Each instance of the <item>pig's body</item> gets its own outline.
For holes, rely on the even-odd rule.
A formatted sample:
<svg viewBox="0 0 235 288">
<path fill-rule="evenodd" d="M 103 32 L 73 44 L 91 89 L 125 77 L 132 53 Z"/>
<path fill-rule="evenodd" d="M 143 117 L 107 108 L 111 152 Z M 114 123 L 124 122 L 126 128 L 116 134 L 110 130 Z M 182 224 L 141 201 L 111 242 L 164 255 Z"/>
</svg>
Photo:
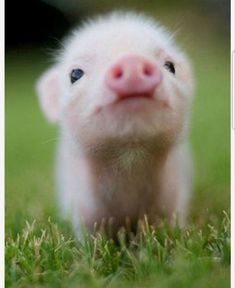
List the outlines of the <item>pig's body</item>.
<svg viewBox="0 0 235 288">
<path fill-rule="evenodd" d="M 191 163 L 187 140 L 188 120 L 193 90 L 193 83 L 188 60 L 175 45 L 169 34 L 149 19 L 133 14 L 122 14 L 118 13 L 98 20 L 85 26 L 70 38 L 58 62 L 40 81 L 38 86 L 42 107 L 49 119 L 60 124 L 61 132 L 57 162 L 57 180 L 61 206 L 64 212 L 71 216 L 75 228 L 79 230 L 80 223 L 83 222 L 92 230 L 96 221 L 99 225 L 103 220 L 112 221 L 115 230 L 125 224 L 127 217 L 133 226 L 146 214 L 151 224 L 157 224 L 162 217 L 167 217 L 171 222 L 176 215 L 182 225 L 184 221 L 188 199 L 191 192 Z"/>
<path fill-rule="evenodd" d="M 180 145 L 169 151 L 165 151 L 163 155 L 155 155 L 139 147 L 131 147 L 132 145 L 119 154 L 111 159 L 100 160 L 88 159 L 82 155 L 77 155 L 71 152 L 71 147 L 65 143 L 61 143 L 58 163 L 63 163 L 63 165 L 58 165 L 58 188 L 60 192 L 60 201 L 62 208 L 66 215 L 70 214 L 77 229 L 79 227 L 81 216 L 88 227 L 92 229 L 95 222 L 100 223 L 102 219 L 108 219 L 112 218 L 115 225 L 125 225 L 126 217 L 134 224 L 146 214 L 151 223 L 157 224 L 162 217 L 169 217 L 170 221 L 174 215 L 179 217 L 179 223 L 183 225 L 185 218 L 186 207 L 191 189 L 191 171 L 189 154 L 185 145 Z"/>
</svg>

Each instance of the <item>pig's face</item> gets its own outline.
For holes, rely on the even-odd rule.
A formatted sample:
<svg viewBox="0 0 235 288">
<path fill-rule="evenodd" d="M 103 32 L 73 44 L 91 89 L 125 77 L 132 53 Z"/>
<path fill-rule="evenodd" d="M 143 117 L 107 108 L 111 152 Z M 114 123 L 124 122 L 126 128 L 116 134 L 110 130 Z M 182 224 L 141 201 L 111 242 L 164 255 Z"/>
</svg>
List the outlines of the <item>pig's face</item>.
<svg viewBox="0 0 235 288">
<path fill-rule="evenodd" d="M 192 96 L 193 84 L 189 62 L 180 50 L 176 47 L 168 33 L 148 19 L 130 14 L 116 14 L 90 23 L 80 30 L 75 32 L 65 44 L 64 50 L 58 59 L 58 64 L 45 75 L 39 83 L 39 91 L 41 95 L 41 102 L 44 110 L 52 121 L 59 121 L 64 130 L 76 141 L 85 145 L 93 146 L 115 140 L 115 142 L 150 141 L 160 143 L 173 142 L 184 129 Z"/>
</svg>

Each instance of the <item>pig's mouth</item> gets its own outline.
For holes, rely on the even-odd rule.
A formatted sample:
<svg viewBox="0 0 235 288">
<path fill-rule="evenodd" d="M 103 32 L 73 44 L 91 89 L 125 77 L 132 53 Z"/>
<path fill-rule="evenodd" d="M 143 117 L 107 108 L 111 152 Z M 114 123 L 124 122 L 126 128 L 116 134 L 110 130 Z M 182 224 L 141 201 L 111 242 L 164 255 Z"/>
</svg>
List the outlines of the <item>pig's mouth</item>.
<svg viewBox="0 0 235 288">
<path fill-rule="evenodd" d="M 112 112 L 114 112 L 117 108 L 117 112 L 120 113 L 124 112 L 125 113 L 128 111 L 132 113 L 133 112 L 137 113 L 142 112 L 150 111 L 152 107 L 155 107 L 155 98 L 153 93 L 132 93 L 134 94 L 116 95 L 116 99 L 109 105 L 108 105 Z"/>
<path fill-rule="evenodd" d="M 106 109 L 108 109 L 112 113 L 117 110 L 118 113 L 121 113 L 121 111 L 126 112 L 127 110 L 130 112 L 141 112 L 151 109 L 151 107 L 155 107 L 155 100 L 154 93 L 132 93 L 134 94 L 129 94 L 115 95 L 115 98 L 104 106 L 99 106 L 96 110 L 96 112 L 100 113 L 99 112 L 104 109 L 107 111 Z"/>
<path fill-rule="evenodd" d="M 153 93 L 131 93 L 133 94 L 118 95 L 117 103 L 118 102 L 126 100 L 136 100 L 140 99 L 138 100 L 144 99 L 149 100 L 153 100 Z"/>
</svg>

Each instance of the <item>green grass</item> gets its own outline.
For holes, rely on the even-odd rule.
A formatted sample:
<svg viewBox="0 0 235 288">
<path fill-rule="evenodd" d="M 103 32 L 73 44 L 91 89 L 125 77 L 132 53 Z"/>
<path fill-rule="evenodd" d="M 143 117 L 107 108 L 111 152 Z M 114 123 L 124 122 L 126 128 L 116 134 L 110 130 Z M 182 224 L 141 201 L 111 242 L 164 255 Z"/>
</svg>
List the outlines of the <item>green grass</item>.
<svg viewBox="0 0 235 288">
<path fill-rule="evenodd" d="M 119 245 L 101 235 L 94 237 L 85 234 L 85 240 L 77 242 L 71 234 L 65 232 L 50 220 L 40 225 L 35 222 L 30 224 L 27 222 L 22 232 L 14 237 L 8 235 L 6 243 L 6 255 L 7 263 L 6 286 L 21 287 L 60 287 L 128 287 L 132 285 L 136 287 L 157 287 L 161 288 L 168 287 L 198 287 L 202 288 L 217 287 L 229 287 L 230 237 L 230 223 L 227 215 L 225 214 L 223 220 L 217 228 L 209 225 L 202 231 L 192 227 L 183 231 L 178 228 L 171 229 L 164 223 L 157 231 L 151 228 L 146 221 L 142 226 L 139 234 L 130 241 L 126 241 L 125 232 L 119 232 Z"/>
<path fill-rule="evenodd" d="M 87 236 L 83 242 L 77 241 L 69 224 L 61 220 L 59 216 L 53 182 L 53 160 L 57 137 L 57 129 L 48 125 L 40 111 L 34 89 L 36 79 L 47 66 L 45 52 L 33 49 L 23 49 L 7 53 L 6 80 L 6 287 L 13 287 L 145 287 L 188 287 L 229 287 L 230 223 L 229 224 L 230 178 L 229 125 L 230 117 L 229 46 L 228 39 L 219 37 L 215 34 L 212 26 L 205 26 L 203 21 L 198 21 L 196 26 L 191 23 L 182 29 L 186 34 L 191 35 L 188 31 L 194 31 L 194 35 L 189 40 L 186 46 L 194 64 L 197 83 L 197 90 L 192 117 L 191 140 L 195 163 L 195 187 L 190 209 L 189 223 L 186 229 L 170 229 L 165 223 L 156 231 L 145 225 L 140 233 L 130 243 L 126 243 L 121 235 L 121 245 L 116 244 L 102 236 L 95 238 Z M 187 16 L 191 20 L 195 16 L 191 14 Z M 162 15 L 163 20 L 168 15 Z"/>
</svg>

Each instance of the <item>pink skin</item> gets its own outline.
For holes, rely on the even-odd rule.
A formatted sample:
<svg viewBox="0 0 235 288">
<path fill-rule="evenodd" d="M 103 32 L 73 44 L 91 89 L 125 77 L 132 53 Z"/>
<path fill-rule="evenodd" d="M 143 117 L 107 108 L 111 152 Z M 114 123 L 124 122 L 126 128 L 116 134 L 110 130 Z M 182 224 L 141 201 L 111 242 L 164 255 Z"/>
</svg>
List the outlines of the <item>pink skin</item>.
<svg viewBox="0 0 235 288">
<path fill-rule="evenodd" d="M 108 87 L 122 99 L 130 97 L 151 97 L 154 91 L 160 84 L 162 80 L 162 73 L 158 70 L 156 66 L 149 61 L 140 56 L 132 55 L 125 55 L 114 64 L 107 72 L 105 76 L 105 82 Z"/>
<path fill-rule="evenodd" d="M 138 219 L 148 216 L 150 224 L 157 225 L 162 218 L 167 217 L 172 224 L 176 215 L 181 225 L 185 223 L 188 199 L 191 193 L 192 179 L 190 153 L 188 149 L 188 133 L 190 111 L 194 87 L 190 61 L 177 46 L 167 31 L 147 18 L 131 14 L 114 14 L 95 21 L 74 33 L 69 41 L 65 43 L 65 47 L 56 64 L 41 77 L 37 85 L 41 107 L 50 122 L 57 123 L 60 127 L 60 139 L 57 154 L 57 184 L 62 212 L 71 218 L 76 231 L 79 233 L 81 222 L 93 231 L 94 223 L 101 224 L 112 219 L 115 230 L 123 226 L 127 217 L 135 229 Z M 73 84 L 70 80 L 71 71 L 78 68 L 84 70 L 84 75 Z M 175 65 L 175 73 L 166 68 L 165 64 L 168 60 Z"/>
</svg>

